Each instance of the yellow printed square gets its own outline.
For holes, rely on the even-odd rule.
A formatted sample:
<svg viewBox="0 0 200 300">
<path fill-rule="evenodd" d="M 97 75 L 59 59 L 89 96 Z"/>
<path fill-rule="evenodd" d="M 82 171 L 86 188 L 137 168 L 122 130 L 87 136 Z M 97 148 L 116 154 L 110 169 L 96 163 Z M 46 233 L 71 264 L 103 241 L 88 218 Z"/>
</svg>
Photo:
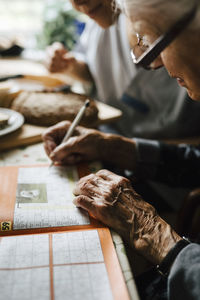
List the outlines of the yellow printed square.
<svg viewBox="0 0 200 300">
<path fill-rule="evenodd" d="M 12 228 L 12 222 L 10 221 L 3 221 L 5 222 L 1 222 L 1 231 L 10 231 Z"/>
</svg>

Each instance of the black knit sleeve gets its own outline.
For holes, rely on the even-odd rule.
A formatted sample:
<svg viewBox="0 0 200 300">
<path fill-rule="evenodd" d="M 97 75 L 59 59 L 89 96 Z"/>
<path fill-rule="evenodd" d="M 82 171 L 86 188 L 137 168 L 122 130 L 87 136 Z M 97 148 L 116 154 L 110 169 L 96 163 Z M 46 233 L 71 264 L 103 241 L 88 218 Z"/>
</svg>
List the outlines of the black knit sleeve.
<svg viewBox="0 0 200 300">
<path fill-rule="evenodd" d="M 155 176 L 155 180 L 165 183 L 167 183 L 173 186 L 196 187 L 200 187 L 200 146 L 192 146 L 184 144 L 176 145 L 171 145 L 160 143 L 160 160 L 158 165 L 157 163 L 157 168 Z"/>
</svg>

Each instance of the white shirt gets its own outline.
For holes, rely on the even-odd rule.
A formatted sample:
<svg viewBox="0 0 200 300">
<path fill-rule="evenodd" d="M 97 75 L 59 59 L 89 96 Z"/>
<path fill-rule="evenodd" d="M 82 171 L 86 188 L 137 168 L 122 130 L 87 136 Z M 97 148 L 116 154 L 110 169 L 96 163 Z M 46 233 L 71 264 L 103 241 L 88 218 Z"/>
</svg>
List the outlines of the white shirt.
<svg viewBox="0 0 200 300">
<path fill-rule="evenodd" d="M 172 138 L 193 135 L 199 132 L 197 124 L 200 124 L 199 116 L 200 110 L 200 104 L 191 100 L 185 100 L 187 97 L 186 91 L 178 85 L 175 79 L 170 78 L 168 74 L 164 68 L 154 71 L 149 71 L 138 68 L 133 64 L 130 54 L 130 48 L 126 31 L 125 15 L 121 14 L 118 19 L 117 23 L 105 30 L 91 20 L 87 24 L 76 50 L 81 55 L 83 60 L 87 63 L 94 80 L 96 88 L 96 99 L 106 103 L 122 110 L 123 114 L 122 119 L 112 125 L 121 134 L 130 137 L 135 136 L 149 138 Z M 186 109 L 189 104 L 190 110 Z M 191 126 L 186 123 L 189 122 Z"/>
</svg>

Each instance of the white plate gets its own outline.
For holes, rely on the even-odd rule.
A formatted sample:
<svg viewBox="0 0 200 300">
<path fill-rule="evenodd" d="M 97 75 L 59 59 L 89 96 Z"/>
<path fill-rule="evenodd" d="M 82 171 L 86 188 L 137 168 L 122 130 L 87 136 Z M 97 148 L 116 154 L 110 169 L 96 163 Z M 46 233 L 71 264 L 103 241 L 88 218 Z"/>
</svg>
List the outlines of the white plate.
<svg viewBox="0 0 200 300">
<path fill-rule="evenodd" d="M 2 108 L 0 106 L 0 112 L 3 113 L 7 114 L 9 116 L 8 125 L 6 126 L 2 129 L 0 129 L 0 137 L 8 134 L 16 130 L 22 126 L 24 122 L 24 118 L 23 115 L 15 111 L 10 109 Z"/>
</svg>

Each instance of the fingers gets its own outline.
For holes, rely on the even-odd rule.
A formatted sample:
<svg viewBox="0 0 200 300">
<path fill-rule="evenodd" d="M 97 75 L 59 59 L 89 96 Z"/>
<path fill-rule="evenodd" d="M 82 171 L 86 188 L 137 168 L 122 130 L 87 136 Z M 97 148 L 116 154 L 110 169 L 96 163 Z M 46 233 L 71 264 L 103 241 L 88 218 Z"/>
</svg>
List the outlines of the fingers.
<svg viewBox="0 0 200 300">
<path fill-rule="evenodd" d="M 89 175 L 84 177 L 80 179 L 75 188 L 73 192 L 76 196 L 83 195 L 88 197 L 92 199 L 98 207 L 102 206 L 102 208 L 105 204 L 109 206 L 113 201 L 114 197 L 113 190 L 115 190 L 115 188 L 112 183 L 113 182 L 109 183 L 105 181 L 101 178 L 95 174 L 91 174 Z"/>
<path fill-rule="evenodd" d="M 62 43 L 56 42 L 46 48 L 46 52 L 49 57 L 55 57 L 53 56 L 60 54 L 60 55 L 64 55 L 68 52 L 67 51 Z"/>
<path fill-rule="evenodd" d="M 45 144 L 44 142 L 44 146 L 45 152 L 46 152 L 49 157 L 51 153 L 54 149 L 55 149 L 57 145 L 56 144 L 53 140 L 46 140 Z"/>
<path fill-rule="evenodd" d="M 54 126 L 49 127 L 43 134 L 42 137 L 44 143 L 44 147 L 47 154 L 49 157 L 52 152 L 62 140 L 68 129 L 71 123 L 67 121 L 63 122 L 61 122 L 57 124 Z"/>
<path fill-rule="evenodd" d="M 68 52 L 63 55 L 63 59 L 69 62 L 74 60 L 75 58 L 73 54 L 69 52 Z"/>
<path fill-rule="evenodd" d="M 47 66 L 50 72 L 57 72 L 62 71 L 65 67 L 66 69 L 66 59 L 64 59 L 64 55 L 68 52 L 67 51 L 64 46 L 60 43 L 57 42 L 51 45 L 52 46 L 47 47 L 46 51 L 47 55 Z"/>
<path fill-rule="evenodd" d="M 89 174 L 89 175 L 82 177 L 78 182 L 73 191 L 74 195 L 77 196 L 81 194 L 82 193 L 82 189 L 86 184 L 87 182 L 91 180 L 92 177 L 93 179 L 94 174 Z"/>
<path fill-rule="evenodd" d="M 78 207 L 80 207 L 86 210 L 93 216 L 102 222 L 112 227 L 117 229 L 121 229 L 121 220 L 124 220 L 125 224 L 132 220 L 132 204 L 127 203 L 123 201 L 123 198 L 118 186 L 115 185 L 109 176 L 112 176 L 114 179 L 114 175 L 112 172 L 105 170 L 101 170 L 95 174 L 91 174 L 80 179 L 75 188 L 73 192 L 76 197 L 74 200 L 74 204 Z M 98 174 L 105 176 L 110 179 L 108 182 L 104 179 L 97 175 Z M 119 178 L 121 176 L 115 175 Z"/>
<path fill-rule="evenodd" d="M 75 136 L 70 137 L 66 142 L 62 142 L 64 137 L 68 130 L 71 124 L 69 121 L 63 121 L 47 129 L 43 135 L 44 147 L 46 152 L 52 160 L 52 161 L 61 163 L 62 164 L 70 164 L 68 165 L 76 164 L 84 160 L 87 160 L 90 156 L 89 152 L 91 147 L 90 146 L 90 142 L 87 140 L 90 135 L 90 130 L 83 127 L 77 126 L 74 132 Z"/>
<path fill-rule="evenodd" d="M 71 122 L 67 121 L 62 121 L 64 122 L 60 122 L 55 125 L 50 127 L 43 133 L 42 138 L 44 142 L 48 141 L 49 140 L 53 141 L 57 144 L 59 144 L 64 137 L 67 131 L 71 124 Z"/>
<path fill-rule="evenodd" d="M 67 162 L 68 159 L 74 162 L 75 162 L 77 156 L 78 161 L 78 155 L 80 156 L 81 154 L 79 148 L 79 137 L 70 137 L 69 140 L 60 144 L 55 148 L 51 154 L 51 159 L 55 161 L 63 161 Z"/>
<path fill-rule="evenodd" d="M 96 175 L 100 177 L 106 181 L 110 181 L 114 179 L 112 178 L 117 176 L 117 175 L 113 173 L 112 172 L 105 169 L 103 169 L 101 170 L 96 173 Z"/>
<path fill-rule="evenodd" d="M 98 180 L 100 179 L 96 177 L 95 174 L 91 174 L 87 176 L 80 179 L 73 192 L 75 196 L 83 195 L 88 197 L 92 199 L 96 204 L 97 205 L 101 205 L 102 203 L 103 196 L 102 194 L 103 190 L 101 189 L 101 185 L 102 186 Z"/>
<path fill-rule="evenodd" d="M 112 181 L 116 183 L 116 184 L 121 183 L 121 184 L 130 185 L 130 181 L 127 178 L 117 175 L 110 171 L 105 169 L 103 169 L 99 171 L 95 174 L 100 177 L 104 180 L 110 182 L 108 181 Z"/>
<path fill-rule="evenodd" d="M 88 161 L 97 159 L 98 154 L 96 150 L 97 148 L 98 138 L 99 132 L 92 129 L 89 129 L 79 126 L 78 125 L 74 132 L 74 136 L 70 137 L 66 142 L 62 142 L 65 135 L 70 126 L 71 123 L 67 121 L 63 121 L 51 127 L 43 134 L 43 138 L 45 150 L 49 156 L 54 162 L 58 162 L 66 164 L 74 164 L 78 163 L 82 161 Z"/>
<path fill-rule="evenodd" d="M 65 163 L 70 164 L 78 163 L 81 161 L 88 161 L 93 159 L 96 154 L 95 147 L 95 142 L 94 140 L 92 145 L 91 142 L 90 137 L 90 130 L 78 126 L 74 132 L 75 136 L 70 137 L 66 142 L 61 143 L 55 148 L 51 154 L 51 159 Z"/>
<path fill-rule="evenodd" d="M 67 155 L 62 155 L 65 157 L 61 158 L 54 156 L 54 154 L 50 154 L 50 156 L 49 156 L 51 160 L 59 164 L 66 165 L 74 165 L 78 164 L 83 161 L 84 161 L 83 156 L 79 154 L 73 154 L 66 156 Z"/>
<path fill-rule="evenodd" d="M 92 215 L 95 211 L 95 205 L 93 199 L 89 198 L 90 197 L 83 195 L 81 195 L 74 198 L 73 202 L 76 207 L 80 207 L 92 213 Z"/>
<path fill-rule="evenodd" d="M 91 174 L 85 177 L 81 178 L 77 184 L 76 188 L 74 189 L 74 193 L 76 196 L 80 195 L 84 195 L 89 197 L 95 201 L 98 206 L 102 206 L 106 205 L 109 206 L 113 206 L 120 199 L 124 200 L 128 205 L 132 206 L 127 199 L 129 199 L 129 196 L 126 200 L 126 196 L 123 194 L 124 192 L 128 195 L 132 195 L 133 193 L 132 189 L 129 182 L 126 178 L 119 176 L 107 170 L 101 170 L 95 174 Z"/>
</svg>

